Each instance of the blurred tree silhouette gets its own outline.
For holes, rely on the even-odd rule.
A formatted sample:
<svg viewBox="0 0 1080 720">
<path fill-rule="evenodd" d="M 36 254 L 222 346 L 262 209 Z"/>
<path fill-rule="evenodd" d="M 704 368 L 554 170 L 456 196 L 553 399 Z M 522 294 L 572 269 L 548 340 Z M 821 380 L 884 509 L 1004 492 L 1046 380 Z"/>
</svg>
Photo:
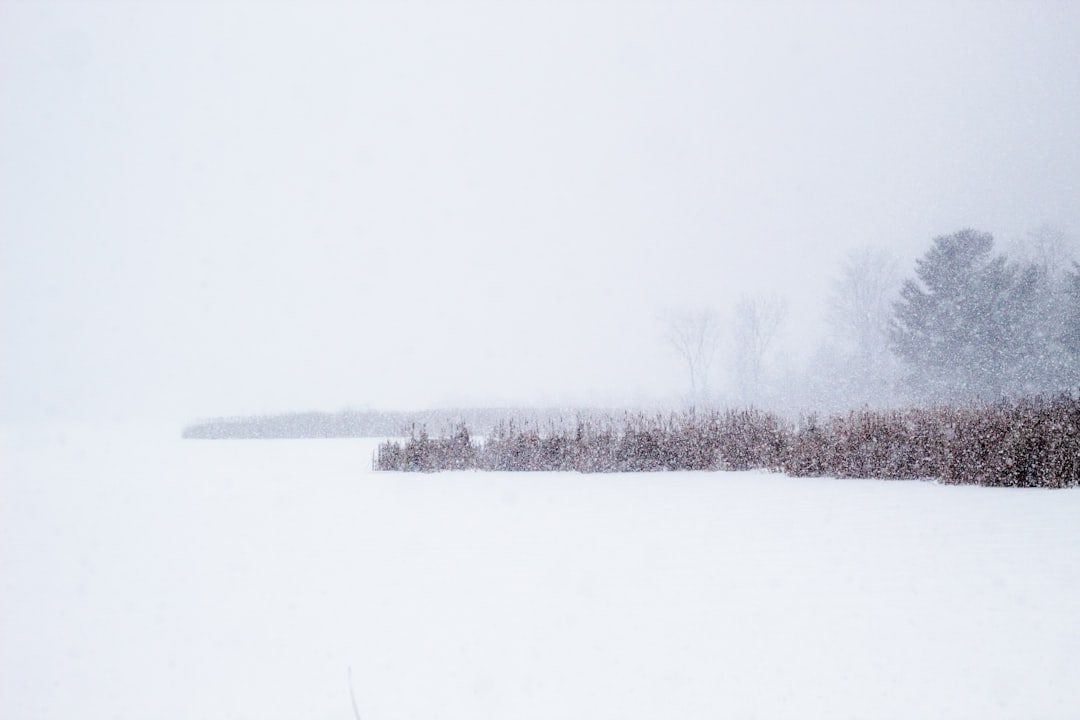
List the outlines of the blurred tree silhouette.
<svg viewBox="0 0 1080 720">
<path fill-rule="evenodd" d="M 992 235 L 967 229 L 934 239 L 931 249 L 917 262 L 916 277 L 904 281 L 890 331 L 891 345 L 906 367 L 908 388 L 920 399 L 934 401 L 985 399 L 1058 390 L 1074 380 L 1075 362 L 1070 363 L 1061 342 L 1066 320 L 1062 277 L 1039 262 L 1011 263 L 1002 255 L 995 254 Z"/>
</svg>

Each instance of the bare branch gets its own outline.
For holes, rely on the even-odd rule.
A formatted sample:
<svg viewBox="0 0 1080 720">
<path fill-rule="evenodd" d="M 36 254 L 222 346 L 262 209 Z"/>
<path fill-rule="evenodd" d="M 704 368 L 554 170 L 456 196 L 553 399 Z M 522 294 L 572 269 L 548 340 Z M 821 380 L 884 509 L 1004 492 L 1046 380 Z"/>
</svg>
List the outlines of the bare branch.
<svg viewBox="0 0 1080 720">
<path fill-rule="evenodd" d="M 734 369 L 736 385 L 744 400 L 752 402 L 759 399 L 768 349 L 776 337 L 786 315 L 786 302 L 780 297 L 745 296 L 737 303 L 734 321 Z"/>
<path fill-rule="evenodd" d="M 347 671 L 348 677 L 349 692 L 353 714 L 355 720 L 361 720 L 357 705 L 353 688 L 353 684 L 351 670 L 351 666 L 349 666 Z"/>
<path fill-rule="evenodd" d="M 685 311 L 668 313 L 665 320 L 666 326 L 666 338 L 670 346 L 686 365 L 690 386 L 690 402 L 706 404 L 710 400 L 709 377 L 714 362 L 720 335 L 719 324 L 711 310 L 703 309 L 695 312 Z"/>
</svg>

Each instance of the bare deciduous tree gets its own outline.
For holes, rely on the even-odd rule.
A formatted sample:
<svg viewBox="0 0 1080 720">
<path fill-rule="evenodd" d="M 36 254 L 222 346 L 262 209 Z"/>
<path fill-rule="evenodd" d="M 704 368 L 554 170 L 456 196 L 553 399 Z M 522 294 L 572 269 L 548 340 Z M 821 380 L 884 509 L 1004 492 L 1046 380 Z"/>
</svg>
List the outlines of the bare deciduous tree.
<svg viewBox="0 0 1080 720">
<path fill-rule="evenodd" d="M 849 254 L 839 275 L 833 285 L 829 300 L 828 320 L 840 345 L 865 363 L 876 365 L 888 352 L 888 329 L 894 303 L 897 299 L 901 282 L 899 268 L 896 258 L 884 249 L 862 248 Z"/>
<path fill-rule="evenodd" d="M 688 375 L 690 387 L 689 400 L 691 404 L 706 405 L 710 400 L 709 377 L 715 358 L 720 337 L 719 324 L 713 312 L 707 309 L 695 311 L 670 312 L 665 316 L 666 338 L 670 346 L 685 364 Z"/>
<path fill-rule="evenodd" d="M 895 400 L 894 393 L 899 376 L 899 363 L 892 351 L 889 341 L 889 329 L 902 280 L 898 262 L 894 255 L 883 249 L 867 247 L 855 250 L 848 255 L 831 289 L 827 319 L 832 331 L 836 352 L 832 360 L 832 373 L 839 381 L 835 388 L 844 405 L 870 405 L 889 404 Z"/>
<path fill-rule="evenodd" d="M 767 352 L 775 339 L 786 315 L 786 303 L 784 299 L 776 297 L 744 296 L 736 306 L 733 329 L 734 351 L 733 363 L 734 377 L 737 392 L 744 401 L 753 402 L 761 399 Z"/>
<path fill-rule="evenodd" d="M 1014 242 L 1008 247 L 1007 254 L 1012 260 L 1038 266 L 1056 283 L 1062 280 L 1077 256 L 1077 246 L 1074 240 L 1061 229 L 1046 224 L 1027 233 L 1025 237 Z"/>
</svg>

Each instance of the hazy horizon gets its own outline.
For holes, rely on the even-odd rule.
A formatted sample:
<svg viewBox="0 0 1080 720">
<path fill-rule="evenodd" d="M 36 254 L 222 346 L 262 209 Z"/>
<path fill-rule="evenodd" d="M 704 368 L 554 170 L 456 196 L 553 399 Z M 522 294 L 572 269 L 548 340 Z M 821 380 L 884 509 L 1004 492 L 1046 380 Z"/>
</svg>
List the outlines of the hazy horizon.
<svg viewBox="0 0 1080 720">
<path fill-rule="evenodd" d="M 868 245 L 893 252 L 905 277 L 935 236 L 970 227 L 993 233 L 1000 249 L 1042 225 L 1080 237 L 1080 5 L 1061 3 L 692 3 L 208 3 L 48 2 L 0 0 L 0 329 L 0 420 L 175 419 L 344 408 L 396 410 L 446 406 L 616 404 L 674 400 L 687 389 L 682 364 L 664 342 L 664 312 L 711 307 L 722 316 L 747 294 L 787 297 L 789 312 L 779 343 L 786 361 L 807 356 L 822 336 L 827 291 L 848 252 Z"/>
</svg>

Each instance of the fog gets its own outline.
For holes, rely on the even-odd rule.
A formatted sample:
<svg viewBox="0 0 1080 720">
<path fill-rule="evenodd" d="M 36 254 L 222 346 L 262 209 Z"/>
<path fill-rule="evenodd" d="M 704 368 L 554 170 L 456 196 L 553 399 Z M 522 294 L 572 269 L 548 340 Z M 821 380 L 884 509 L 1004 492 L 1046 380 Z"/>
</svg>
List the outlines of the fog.
<svg viewBox="0 0 1080 720">
<path fill-rule="evenodd" d="M 712 307 L 723 318 L 747 295 L 787 298 L 787 316 L 776 343 L 791 363 L 809 357 L 824 332 L 829 290 L 850 251 L 870 246 L 894 252 L 906 277 L 934 236 L 971 226 L 992 233 L 1002 246 L 1043 225 L 1080 234 L 1080 6 L 1070 3 L 714 3 L 710 2 L 340 3 L 0 2 L 0 416 L 9 421 L 167 419 L 298 410 L 524 404 L 619 404 L 675 401 L 686 389 L 686 370 L 665 341 L 664 318 L 672 312 Z M 722 362 L 712 384 L 723 389 Z"/>
</svg>

